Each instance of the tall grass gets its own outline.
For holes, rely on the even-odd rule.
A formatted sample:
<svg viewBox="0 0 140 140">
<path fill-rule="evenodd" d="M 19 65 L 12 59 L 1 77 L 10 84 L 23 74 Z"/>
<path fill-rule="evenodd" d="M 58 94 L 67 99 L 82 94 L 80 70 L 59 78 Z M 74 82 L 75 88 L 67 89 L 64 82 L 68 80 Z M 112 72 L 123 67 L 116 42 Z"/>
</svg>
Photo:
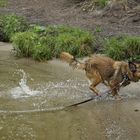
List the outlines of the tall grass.
<svg viewBox="0 0 140 140">
<path fill-rule="evenodd" d="M 132 36 L 124 36 L 126 37 L 116 38 L 111 38 L 106 40 L 105 42 L 104 53 L 113 58 L 116 60 L 120 60 L 127 59 L 131 60 L 135 59 L 140 60 L 140 37 Z"/>
<path fill-rule="evenodd" d="M 53 46 L 55 51 L 53 52 L 55 57 L 57 57 L 62 51 L 66 51 L 72 54 L 77 57 L 81 57 L 90 54 L 92 51 L 93 43 L 95 39 L 92 34 L 87 31 L 82 30 L 79 28 L 67 26 L 62 26 L 62 25 L 60 26 L 49 26 L 46 28 L 46 32 L 47 36 L 51 37 L 51 38 L 53 37 L 55 44 Z"/>
<path fill-rule="evenodd" d="M 38 44 L 38 35 L 35 33 L 27 31 L 28 32 L 19 32 L 14 35 L 11 39 L 12 40 L 14 49 L 16 53 L 16 56 L 18 56 L 31 57 L 32 55 L 33 50 L 35 45 Z"/>
<path fill-rule="evenodd" d="M 48 60 L 53 58 L 54 57 L 54 53 L 55 49 L 54 51 L 55 42 L 55 38 L 50 36 L 43 36 L 38 38 L 38 42 L 34 47 L 32 54 L 33 58 L 40 61 L 44 60 Z"/>
<path fill-rule="evenodd" d="M 77 57 L 80 57 L 88 55 L 92 53 L 92 51 L 93 43 L 95 39 L 92 34 L 88 32 L 74 27 L 64 26 L 60 25 L 62 26 L 50 26 L 46 27 L 36 26 L 32 26 L 28 31 L 21 33 L 16 33 L 12 40 L 15 47 L 14 47 L 17 54 L 21 54 L 24 56 L 30 56 L 40 61 L 42 60 L 46 60 L 50 59 L 54 57 L 58 57 L 59 55 L 62 51 L 66 51 L 72 54 Z"/>
<path fill-rule="evenodd" d="M 107 39 L 105 40 L 105 44 L 104 53 L 108 56 L 116 60 L 121 60 L 125 58 L 124 45 L 123 39 L 119 39 L 114 37 L 110 39 Z"/>
<path fill-rule="evenodd" d="M 4 38 L 7 38 L 8 42 L 14 34 L 18 32 L 22 32 L 27 30 L 28 29 L 28 25 L 26 21 L 23 17 L 20 17 L 14 14 L 10 14 L 12 15 L 6 15 L 1 17 L 1 24 L 4 35 Z"/>
<path fill-rule="evenodd" d="M 125 48 L 125 56 L 129 56 L 127 57 L 132 58 L 140 57 L 140 37 L 128 37 L 124 40 Z"/>
</svg>

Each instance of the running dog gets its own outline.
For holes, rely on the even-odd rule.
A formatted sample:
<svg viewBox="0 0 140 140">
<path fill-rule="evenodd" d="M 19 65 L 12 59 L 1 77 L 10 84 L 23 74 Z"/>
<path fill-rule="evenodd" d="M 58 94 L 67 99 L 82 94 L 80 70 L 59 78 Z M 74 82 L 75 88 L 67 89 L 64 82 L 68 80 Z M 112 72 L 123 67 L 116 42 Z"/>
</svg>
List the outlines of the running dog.
<svg viewBox="0 0 140 140">
<path fill-rule="evenodd" d="M 140 78 L 140 62 L 134 62 L 116 61 L 114 60 L 109 57 L 108 57 L 101 55 L 94 55 L 84 62 L 83 63 L 78 61 L 74 56 L 66 52 L 62 52 L 60 55 L 60 59 L 63 60 L 64 60 L 69 63 L 72 67 L 85 70 L 87 78 L 89 79 L 90 83 L 90 89 L 98 96 L 100 95 L 98 90 L 97 90 L 96 86 L 101 83 L 105 84 L 105 85 L 110 87 L 111 91 L 111 93 L 113 96 L 117 96 L 120 88 L 119 84 L 122 83 L 122 86 L 126 86 L 130 84 L 132 82 L 138 82 Z"/>
</svg>

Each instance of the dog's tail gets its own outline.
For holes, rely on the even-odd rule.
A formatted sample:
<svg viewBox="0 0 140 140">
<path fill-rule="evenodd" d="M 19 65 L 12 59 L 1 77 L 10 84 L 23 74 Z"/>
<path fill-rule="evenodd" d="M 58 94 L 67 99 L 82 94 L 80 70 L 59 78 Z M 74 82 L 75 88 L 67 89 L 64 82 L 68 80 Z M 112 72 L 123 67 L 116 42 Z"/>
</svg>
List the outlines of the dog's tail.
<svg viewBox="0 0 140 140">
<path fill-rule="evenodd" d="M 85 63 L 83 63 L 79 61 L 72 55 L 66 52 L 62 52 L 60 55 L 60 59 L 66 61 L 68 63 L 70 63 L 68 64 L 74 68 L 81 69 L 83 69 L 84 71 L 85 67 Z"/>
</svg>

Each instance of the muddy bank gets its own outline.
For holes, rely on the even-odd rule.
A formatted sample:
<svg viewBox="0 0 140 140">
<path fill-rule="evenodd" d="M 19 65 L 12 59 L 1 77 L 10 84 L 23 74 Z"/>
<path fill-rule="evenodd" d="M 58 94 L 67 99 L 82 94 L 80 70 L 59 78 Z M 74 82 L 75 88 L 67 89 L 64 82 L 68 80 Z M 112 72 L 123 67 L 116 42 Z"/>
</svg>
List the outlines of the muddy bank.
<svg viewBox="0 0 140 140">
<path fill-rule="evenodd" d="M 134 35 L 140 35 L 140 25 L 139 27 L 140 19 L 140 10 L 139 5 L 140 5 L 139 1 L 131 0 L 129 0 L 127 5 L 125 6 L 126 3 L 121 2 L 115 3 L 110 4 L 109 6 L 102 10 L 98 10 L 89 12 L 87 11 L 82 11 L 85 7 L 86 3 L 77 3 L 74 1 L 62 0 L 56 1 L 58 0 L 49 1 L 51 0 L 23 0 L 25 1 L 20 0 L 16 1 L 17 0 L 9 0 L 8 2 L 8 6 L 4 8 L 0 8 L 0 12 L 3 14 L 8 13 L 15 13 L 22 16 L 26 17 L 29 22 L 32 23 L 44 25 L 53 24 L 65 24 L 73 26 L 77 26 L 91 31 L 94 32 L 96 27 L 101 27 L 102 32 L 98 35 L 105 36 L 110 36 L 123 34 Z"/>
</svg>

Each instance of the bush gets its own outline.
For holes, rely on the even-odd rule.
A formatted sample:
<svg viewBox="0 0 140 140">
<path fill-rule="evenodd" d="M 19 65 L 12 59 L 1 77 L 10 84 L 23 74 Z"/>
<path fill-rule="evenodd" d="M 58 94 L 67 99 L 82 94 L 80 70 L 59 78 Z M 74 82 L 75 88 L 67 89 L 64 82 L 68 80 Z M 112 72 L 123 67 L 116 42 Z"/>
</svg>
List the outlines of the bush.
<svg viewBox="0 0 140 140">
<path fill-rule="evenodd" d="M 55 38 L 50 36 L 42 36 L 44 37 L 40 37 L 38 40 L 38 44 L 34 46 L 33 53 L 32 55 L 34 59 L 41 61 L 42 60 L 47 60 L 51 59 L 54 55 L 54 52 L 52 52 L 56 50 L 54 50 L 55 42 Z"/>
<path fill-rule="evenodd" d="M 28 25 L 25 20 L 24 18 L 17 16 L 13 14 L 11 15 L 7 15 L 3 16 L 1 20 L 2 20 L 2 29 L 5 37 L 3 38 L 7 38 L 8 42 L 14 34 L 14 33 L 18 32 L 22 32 L 27 30 L 28 29 Z"/>
<path fill-rule="evenodd" d="M 61 34 L 57 37 L 55 48 L 55 52 L 57 54 L 55 54 L 56 56 L 60 54 L 60 52 L 65 51 L 70 53 L 77 57 L 80 57 L 88 55 L 91 53 L 91 49 L 92 41 L 91 41 L 92 39 L 87 35 L 83 35 L 83 37 L 81 36 L 82 37 L 77 37 L 72 35 L 68 33 L 63 34 L 65 33 Z"/>
<path fill-rule="evenodd" d="M 28 32 L 20 33 L 16 34 L 13 39 L 14 47 L 17 52 L 17 54 L 22 54 L 23 52 L 23 56 L 31 56 L 35 59 L 39 60 L 39 61 L 43 60 L 47 60 L 52 58 L 53 57 L 58 57 L 59 55 L 62 51 L 66 51 L 74 55 L 75 56 L 80 57 L 85 56 L 91 53 L 92 51 L 92 47 L 94 39 L 92 35 L 89 32 L 81 30 L 82 29 L 72 27 L 64 26 L 50 26 L 46 27 L 38 26 L 32 26 L 29 30 Z"/>
<path fill-rule="evenodd" d="M 12 40 L 11 38 L 13 44 L 14 50 L 16 54 L 16 56 L 21 56 L 28 57 L 32 56 L 33 50 L 35 45 L 36 46 L 38 42 L 38 35 L 35 33 L 27 31 L 28 32 L 20 32 L 15 34 L 12 38 Z"/>
<path fill-rule="evenodd" d="M 38 43 L 35 47 L 34 45 L 32 56 L 34 59 L 39 61 L 52 59 L 53 55 L 52 56 L 51 49 L 49 47 L 44 45 L 45 44 Z"/>
<path fill-rule="evenodd" d="M 92 52 L 92 50 L 94 39 L 93 35 L 86 31 L 84 31 L 78 28 L 66 26 L 50 26 L 46 28 L 46 33 L 47 35 L 55 38 L 54 41 L 55 41 L 54 48 L 54 56 L 57 57 L 62 51 L 66 51 L 72 54 L 77 57 L 80 57 L 88 55 Z"/>
<path fill-rule="evenodd" d="M 105 43 L 104 53 L 116 60 L 121 60 L 125 59 L 128 60 L 132 59 L 131 60 L 135 59 L 140 60 L 140 37 L 136 37 L 134 36 L 132 37 L 128 36 L 124 36 L 126 37 L 116 38 L 111 38 L 106 40 Z"/>
</svg>

